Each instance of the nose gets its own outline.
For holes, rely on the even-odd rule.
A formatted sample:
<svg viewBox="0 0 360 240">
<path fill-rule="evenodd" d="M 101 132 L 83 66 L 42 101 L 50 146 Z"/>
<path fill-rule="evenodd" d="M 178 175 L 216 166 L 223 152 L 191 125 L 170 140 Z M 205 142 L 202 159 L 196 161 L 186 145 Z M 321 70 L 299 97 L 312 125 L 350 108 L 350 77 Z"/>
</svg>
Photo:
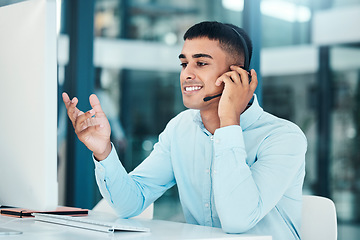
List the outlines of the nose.
<svg viewBox="0 0 360 240">
<path fill-rule="evenodd" d="M 182 79 L 187 80 L 191 80 L 195 79 L 196 76 L 193 70 L 194 69 L 190 69 L 192 68 L 188 65 L 187 67 L 186 65 L 186 69 L 185 67 L 181 72 Z"/>
</svg>

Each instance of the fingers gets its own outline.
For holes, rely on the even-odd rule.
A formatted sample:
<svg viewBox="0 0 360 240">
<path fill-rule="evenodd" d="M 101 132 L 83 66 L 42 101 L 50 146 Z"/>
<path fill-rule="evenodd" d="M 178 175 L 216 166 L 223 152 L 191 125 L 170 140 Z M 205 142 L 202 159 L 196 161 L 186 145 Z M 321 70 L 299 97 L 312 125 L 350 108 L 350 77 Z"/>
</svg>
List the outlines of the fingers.
<svg viewBox="0 0 360 240">
<path fill-rule="evenodd" d="M 63 101 L 67 109 L 67 113 L 74 127 L 75 125 L 75 121 L 79 114 L 80 115 L 84 112 L 78 111 L 80 110 L 76 107 L 78 102 L 78 100 L 75 96 L 71 101 L 67 93 L 64 92 L 62 95 Z"/>
<path fill-rule="evenodd" d="M 85 129 L 91 126 L 96 125 L 96 123 L 91 119 L 95 112 L 93 109 L 85 113 L 78 116 L 75 120 L 74 127 L 77 134 L 81 132 Z"/>
<path fill-rule="evenodd" d="M 68 111 L 70 108 L 74 108 L 74 111 L 78 102 L 78 100 L 75 96 L 71 101 L 67 93 L 64 92 L 62 95 L 63 99 L 63 101 Z"/>
<path fill-rule="evenodd" d="M 232 74 L 232 77 L 231 77 L 234 81 L 235 82 L 241 83 L 246 86 L 249 84 L 250 74 L 250 73 L 246 71 L 246 70 L 241 67 L 233 65 L 229 67 L 231 68 L 230 69 L 234 71 L 230 72 L 228 72 Z"/>
<path fill-rule="evenodd" d="M 89 98 L 90 104 L 94 110 L 95 111 L 95 115 L 97 116 L 102 115 L 104 115 L 104 113 L 101 107 L 100 102 L 98 98 L 95 94 L 91 94 Z"/>
<path fill-rule="evenodd" d="M 63 92 L 62 94 L 62 98 L 64 103 L 66 107 L 67 109 L 70 104 L 70 99 L 67 93 Z"/>
<path fill-rule="evenodd" d="M 232 84 L 230 83 L 240 84 L 246 87 L 250 84 L 249 83 L 250 74 L 245 70 L 240 67 L 236 66 L 230 66 L 231 71 L 225 73 L 216 80 L 215 84 L 216 86 L 220 86 L 223 81 L 226 84 Z"/>
<path fill-rule="evenodd" d="M 96 95 L 94 94 L 90 95 L 89 99 L 92 107 L 92 110 L 85 114 L 76 107 L 78 103 L 78 100 L 75 96 L 71 101 L 67 93 L 64 92 L 62 95 L 63 101 L 67 109 L 67 113 L 74 126 L 75 130 L 79 131 L 80 127 L 86 119 L 92 118 L 94 115 L 98 117 L 101 116 L 105 116 L 105 115 L 101 107 L 100 102 Z"/>
<path fill-rule="evenodd" d="M 223 82 L 225 85 L 229 85 L 234 83 L 234 81 L 230 78 L 232 77 L 228 74 L 226 73 L 224 74 L 217 79 L 215 83 L 216 86 L 220 86 Z"/>
<path fill-rule="evenodd" d="M 103 128 L 104 128 L 104 125 L 98 123 L 97 119 L 93 117 L 95 115 L 95 111 L 93 109 L 81 115 L 76 119 L 74 127 L 75 128 L 75 132 L 77 135 L 80 141 L 84 142 L 84 143 L 88 141 L 92 134 L 93 133 L 98 131 Z"/>
<path fill-rule="evenodd" d="M 77 132 L 77 135 L 80 140 L 84 142 L 88 141 L 88 140 L 93 132 L 95 132 L 104 127 L 102 126 L 104 125 L 96 125 L 92 126 L 88 126 L 79 132 Z"/>
</svg>

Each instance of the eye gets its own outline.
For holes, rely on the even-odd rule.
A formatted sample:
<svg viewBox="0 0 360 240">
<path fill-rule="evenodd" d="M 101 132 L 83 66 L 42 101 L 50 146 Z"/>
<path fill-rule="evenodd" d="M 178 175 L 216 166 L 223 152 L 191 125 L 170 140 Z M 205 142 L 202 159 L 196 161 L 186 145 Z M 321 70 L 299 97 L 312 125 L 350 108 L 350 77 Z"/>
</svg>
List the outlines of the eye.
<svg viewBox="0 0 360 240">
<path fill-rule="evenodd" d="M 188 63 L 182 63 L 179 65 L 183 68 L 186 68 L 187 64 Z"/>
<path fill-rule="evenodd" d="M 197 65 L 200 66 L 204 66 L 209 65 L 207 63 L 203 62 L 197 62 Z"/>
</svg>

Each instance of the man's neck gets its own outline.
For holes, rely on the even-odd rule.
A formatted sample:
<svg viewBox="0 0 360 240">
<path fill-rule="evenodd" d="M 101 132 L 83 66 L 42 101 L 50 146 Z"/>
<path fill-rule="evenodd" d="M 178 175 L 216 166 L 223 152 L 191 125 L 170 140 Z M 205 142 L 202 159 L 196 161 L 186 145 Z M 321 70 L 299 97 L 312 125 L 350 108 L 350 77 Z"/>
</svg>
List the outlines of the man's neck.
<svg viewBox="0 0 360 240">
<path fill-rule="evenodd" d="M 220 120 L 219 118 L 217 108 L 216 110 L 200 111 L 201 118 L 205 128 L 212 134 L 214 134 L 215 130 L 219 128 L 220 126 Z"/>
<path fill-rule="evenodd" d="M 220 119 L 218 115 L 218 112 L 217 108 L 216 109 L 208 110 L 200 110 L 200 112 L 201 118 L 205 128 L 213 135 L 216 129 L 220 128 Z M 242 113 L 242 114 L 250 107 L 252 103 L 248 105 Z"/>
</svg>

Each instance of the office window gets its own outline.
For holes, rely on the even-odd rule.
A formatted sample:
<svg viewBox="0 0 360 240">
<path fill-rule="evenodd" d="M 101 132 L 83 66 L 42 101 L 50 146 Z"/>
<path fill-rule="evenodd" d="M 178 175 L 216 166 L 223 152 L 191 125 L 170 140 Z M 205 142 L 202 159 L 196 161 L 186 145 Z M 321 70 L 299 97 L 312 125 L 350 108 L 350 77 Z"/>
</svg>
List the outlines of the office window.
<svg viewBox="0 0 360 240">
<path fill-rule="evenodd" d="M 356 222 L 360 220 L 360 212 L 357 206 L 360 199 L 360 154 L 359 150 L 360 142 L 360 62 L 359 58 L 360 48 L 351 46 L 352 47 L 333 47 L 331 50 L 331 58 L 333 89 L 333 96 L 331 122 L 331 131 L 332 135 L 330 148 L 331 152 L 331 189 L 337 208 L 338 218 L 340 222 Z M 341 54 L 345 54 L 347 58 L 341 58 Z"/>
<path fill-rule="evenodd" d="M 264 110 L 273 114 L 276 116 L 289 120 L 297 124 L 306 135 L 308 142 L 308 149 L 306 155 L 306 176 L 304 186 L 305 192 L 312 194 L 314 185 L 317 180 L 316 162 L 317 146 L 317 117 L 316 112 L 317 110 L 315 101 L 316 99 L 316 74 L 304 74 L 302 75 L 273 76 L 263 77 L 263 106 Z"/>
<path fill-rule="evenodd" d="M 158 0 L 154 1 L 144 0 L 131 1 L 125 0 L 120 1 L 104 0 L 99 0 L 96 2 L 95 21 L 95 31 L 97 36 L 132 39 L 151 41 L 156 41 L 171 45 L 182 42 L 182 35 L 186 29 L 194 23 L 208 17 L 211 8 L 216 1 L 208 1 L 204 0 L 194 1 L 187 0 L 179 2 L 174 0 L 168 1 L 164 1 Z"/>
</svg>

